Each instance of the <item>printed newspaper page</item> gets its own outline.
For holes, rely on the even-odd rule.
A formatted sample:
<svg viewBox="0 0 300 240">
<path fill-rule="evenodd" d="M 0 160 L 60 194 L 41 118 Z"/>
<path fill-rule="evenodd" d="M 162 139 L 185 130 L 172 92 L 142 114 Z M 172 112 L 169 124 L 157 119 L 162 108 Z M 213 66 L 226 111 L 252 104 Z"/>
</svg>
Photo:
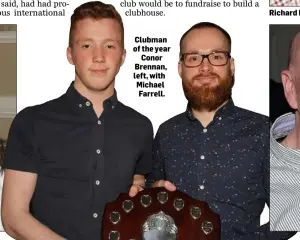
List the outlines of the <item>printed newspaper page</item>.
<svg viewBox="0 0 300 240">
<path fill-rule="evenodd" d="M 104 204 L 117 198 L 112 193 L 117 188 L 118 180 L 127 181 L 128 172 L 138 175 L 138 161 L 132 166 L 117 162 L 126 157 L 139 158 L 145 146 L 142 136 L 146 131 L 142 124 L 150 119 L 153 129 L 152 139 L 160 134 L 163 154 L 170 154 L 163 159 L 175 162 L 163 162 L 168 172 L 164 178 L 175 184 L 179 190 L 198 200 L 207 202 L 211 210 L 220 215 L 220 239 L 283 239 L 300 240 L 300 218 L 298 194 L 300 179 L 300 169 L 289 163 L 281 163 L 290 168 L 279 173 L 281 177 L 269 167 L 269 130 L 277 118 L 290 111 L 298 122 L 297 111 L 300 106 L 297 58 L 297 34 L 299 30 L 300 2 L 296 0 L 135 0 L 116 0 L 104 1 L 99 4 L 111 4 L 116 12 L 98 17 L 87 11 L 78 17 L 75 29 L 70 35 L 71 17 L 75 9 L 89 1 L 80 0 L 0 0 L 0 162 L 6 174 L 1 173 L 1 192 L 4 192 L 0 239 L 79 239 L 110 239 L 100 234 Z M 73 217 L 64 216 L 64 210 L 58 211 L 60 205 L 64 209 L 87 209 L 92 205 L 98 210 L 84 210 L 72 226 Z M 47 193 L 54 198 L 56 188 L 67 191 L 52 201 L 46 198 Z M 57 158 L 68 159 L 63 166 L 56 166 Z M 98 237 L 88 232 L 89 226 L 99 232 Z M 114 106 L 115 100 L 131 108 L 119 109 L 120 103 Z M 274 96 L 273 83 L 279 86 L 279 93 Z M 292 163 L 300 161 L 300 155 L 293 157 Z M 110 113 L 106 104 L 111 104 L 114 112 Z M 116 14 L 120 14 L 124 33 Z M 290 185 L 289 178 L 294 180 L 291 188 L 283 188 Z M 279 111 L 284 103 L 288 110 Z M 48 180 L 55 175 L 61 180 Z M 52 219 L 61 219 L 61 226 Z M 297 144 L 287 149 L 299 149 Z M 95 159 L 95 168 L 90 166 Z M 286 173 L 293 171 L 291 178 Z M 82 33 L 84 37 L 76 39 Z M 96 110 L 91 113 L 89 108 Z"/>
</svg>

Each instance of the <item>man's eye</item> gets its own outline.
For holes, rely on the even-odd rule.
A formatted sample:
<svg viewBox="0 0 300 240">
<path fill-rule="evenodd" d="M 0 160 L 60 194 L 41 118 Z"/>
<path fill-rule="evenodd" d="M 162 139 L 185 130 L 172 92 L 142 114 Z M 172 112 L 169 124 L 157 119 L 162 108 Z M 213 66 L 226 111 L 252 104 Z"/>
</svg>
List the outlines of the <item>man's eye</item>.
<svg viewBox="0 0 300 240">
<path fill-rule="evenodd" d="M 187 60 L 191 62 L 192 61 L 197 61 L 198 60 L 198 56 L 194 55 L 195 56 L 189 56 Z"/>
<path fill-rule="evenodd" d="M 215 53 L 214 55 L 213 53 L 213 58 L 216 60 L 222 60 L 226 58 L 226 56 L 224 54 L 220 53 Z"/>
<path fill-rule="evenodd" d="M 89 48 L 91 46 L 89 44 L 86 44 L 82 45 L 82 48 Z"/>
<path fill-rule="evenodd" d="M 109 49 L 114 49 L 116 47 L 113 45 L 107 45 L 106 47 Z"/>
</svg>

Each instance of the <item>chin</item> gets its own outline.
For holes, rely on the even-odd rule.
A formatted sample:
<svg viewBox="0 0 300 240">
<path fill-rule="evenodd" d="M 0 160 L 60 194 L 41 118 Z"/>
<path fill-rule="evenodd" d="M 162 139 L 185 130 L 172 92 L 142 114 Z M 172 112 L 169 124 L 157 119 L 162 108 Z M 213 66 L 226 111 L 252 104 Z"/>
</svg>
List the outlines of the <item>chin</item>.
<svg viewBox="0 0 300 240">
<path fill-rule="evenodd" d="M 110 84 L 104 84 L 106 85 L 100 84 L 94 84 L 90 86 L 90 89 L 96 91 L 103 91 L 109 88 Z"/>
<path fill-rule="evenodd" d="M 115 79 L 108 76 L 100 77 L 99 75 L 98 77 L 92 76 L 87 76 L 85 77 L 80 79 L 81 84 L 83 84 L 86 89 L 93 91 L 101 91 L 105 90 L 111 86 L 112 85 L 113 85 L 114 80 Z"/>
<path fill-rule="evenodd" d="M 106 79 L 99 79 L 89 78 L 88 80 L 82 81 L 82 83 L 85 87 L 86 89 L 95 91 L 99 91 L 107 89 L 111 84 L 111 81 L 107 81 Z"/>
</svg>

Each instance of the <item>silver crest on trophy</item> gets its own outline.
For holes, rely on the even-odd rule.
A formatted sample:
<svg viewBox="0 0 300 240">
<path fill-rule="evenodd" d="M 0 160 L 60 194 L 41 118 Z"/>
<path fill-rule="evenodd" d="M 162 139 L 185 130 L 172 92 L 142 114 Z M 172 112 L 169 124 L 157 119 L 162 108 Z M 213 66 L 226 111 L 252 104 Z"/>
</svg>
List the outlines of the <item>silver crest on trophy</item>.
<svg viewBox="0 0 300 240">
<path fill-rule="evenodd" d="M 145 223 L 143 225 L 142 232 L 143 240 L 175 240 L 177 239 L 177 235 L 178 229 L 173 218 L 168 215 L 166 215 L 163 211 L 159 211 L 161 212 L 149 216 Z"/>
</svg>

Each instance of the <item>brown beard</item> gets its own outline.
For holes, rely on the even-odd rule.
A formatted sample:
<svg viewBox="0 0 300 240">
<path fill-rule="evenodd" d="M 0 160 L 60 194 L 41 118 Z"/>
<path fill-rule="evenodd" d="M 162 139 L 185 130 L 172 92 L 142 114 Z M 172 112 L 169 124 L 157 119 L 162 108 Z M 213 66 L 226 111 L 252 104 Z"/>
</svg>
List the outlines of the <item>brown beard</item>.
<svg viewBox="0 0 300 240">
<path fill-rule="evenodd" d="M 192 80 L 190 81 L 186 79 L 182 79 L 182 84 L 185 95 L 189 103 L 192 108 L 199 111 L 204 110 L 209 111 L 213 111 L 220 107 L 223 103 L 230 99 L 232 94 L 233 81 L 233 77 L 230 76 L 226 78 L 222 79 L 215 73 L 210 73 L 212 74 L 206 75 L 200 74 L 192 78 Z M 208 84 L 204 84 L 200 86 L 193 86 L 193 82 L 198 78 L 208 76 L 219 78 L 218 79 L 219 85 L 212 87 Z"/>
</svg>

